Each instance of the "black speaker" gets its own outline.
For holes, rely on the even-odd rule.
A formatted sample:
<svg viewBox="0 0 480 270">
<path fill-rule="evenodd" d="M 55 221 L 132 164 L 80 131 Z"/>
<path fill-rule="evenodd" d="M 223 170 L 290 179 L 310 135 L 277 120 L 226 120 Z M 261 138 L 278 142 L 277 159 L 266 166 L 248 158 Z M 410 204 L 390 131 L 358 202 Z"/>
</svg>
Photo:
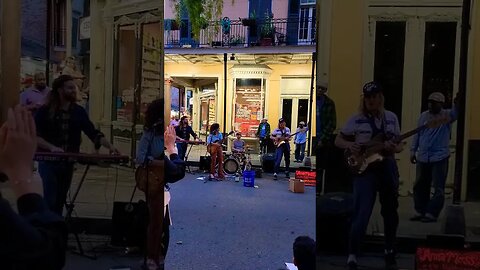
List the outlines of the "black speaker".
<svg viewBox="0 0 480 270">
<path fill-rule="evenodd" d="M 275 159 L 275 155 L 272 153 L 262 154 L 262 166 L 263 172 L 268 173 L 273 173 L 274 171 Z"/>
<path fill-rule="evenodd" d="M 146 233 L 148 224 L 148 210 L 146 202 L 141 199 L 138 203 L 120 202 L 114 202 L 113 214 L 112 217 L 111 244 L 115 246 L 119 246 L 138 247 L 143 248 L 145 244 Z"/>
<path fill-rule="evenodd" d="M 211 162 L 211 156 L 200 156 L 200 161 L 199 170 L 208 171 L 210 170 Z"/>
<path fill-rule="evenodd" d="M 326 253 L 337 253 L 346 254 L 348 247 L 348 243 L 351 219 L 353 212 L 353 195 L 346 193 L 328 193 L 317 198 L 316 218 L 317 236 L 317 250 Z"/>
</svg>

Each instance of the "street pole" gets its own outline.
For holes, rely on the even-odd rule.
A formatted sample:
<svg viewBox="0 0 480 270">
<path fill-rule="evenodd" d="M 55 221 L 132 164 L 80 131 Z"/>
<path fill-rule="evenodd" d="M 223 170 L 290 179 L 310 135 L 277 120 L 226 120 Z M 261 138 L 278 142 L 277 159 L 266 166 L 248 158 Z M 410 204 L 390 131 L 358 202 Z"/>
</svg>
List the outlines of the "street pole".
<svg viewBox="0 0 480 270">
<path fill-rule="evenodd" d="M 226 124 L 227 118 L 226 114 L 227 110 L 227 104 L 226 106 L 227 100 L 227 53 L 224 53 L 224 90 L 223 94 L 224 100 L 223 108 L 224 106 L 223 117 L 223 128 L 224 134 L 228 134 L 227 130 L 226 129 Z"/>
<path fill-rule="evenodd" d="M 2 1 L 1 14 L 1 38 L 2 42 L 0 52 L 0 68 L 1 72 L 0 85 L 0 118 L 1 122 L 6 121 L 8 108 L 15 106 L 19 102 L 20 86 L 20 69 L 21 47 L 21 1 Z"/>
<path fill-rule="evenodd" d="M 458 114 L 457 121 L 457 135 L 456 142 L 455 165 L 454 183 L 453 204 L 460 204 L 461 198 L 463 165 L 465 128 L 466 92 L 468 60 L 468 49 L 470 25 L 470 18 L 471 0 L 464 0 L 463 2 L 461 31 L 460 54 L 459 81 L 459 87 L 457 97 L 457 110 Z"/>
<path fill-rule="evenodd" d="M 309 157 L 311 154 L 310 147 L 312 135 L 311 127 L 313 125 L 311 124 L 313 111 L 314 110 L 313 105 L 313 101 L 315 97 L 314 94 L 314 89 L 315 73 L 315 69 L 317 53 L 313 51 L 312 56 L 312 67 L 311 76 L 310 95 L 310 99 L 308 123 L 307 122 L 309 133 L 308 139 L 307 142 L 307 147 L 306 147 Z"/>
<path fill-rule="evenodd" d="M 460 57 L 459 80 L 459 86 L 456 103 L 457 115 L 457 136 L 456 143 L 455 166 L 454 180 L 453 203 L 452 205 L 447 205 L 444 211 L 445 215 L 442 226 L 442 233 L 450 235 L 460 235 L 463 241 L 466 234 L 466 224 L 464 208 L 461 204 L 462 178 L 464 148 L 465 126 L 466 85 L 467 81 L 468 53 L 468 48 L 470 24 L 470 8 L 471 4 L 470 0 L 464 0 L 462 10 L 461 40 L 460 45 Z"/>
</svg>

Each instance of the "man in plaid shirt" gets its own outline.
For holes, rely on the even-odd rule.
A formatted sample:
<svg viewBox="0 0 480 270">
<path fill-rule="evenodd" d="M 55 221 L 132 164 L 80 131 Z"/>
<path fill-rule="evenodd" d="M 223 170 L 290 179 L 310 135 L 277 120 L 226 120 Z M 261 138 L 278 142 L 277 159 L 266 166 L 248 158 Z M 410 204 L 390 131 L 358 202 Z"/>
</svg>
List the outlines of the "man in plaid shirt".
<svg viewBox="0 0 480 270">
<path fill-rule="evenodd" d="M 317 96 L 316 117 L 317 121 L 316 125 L 317 133 L 316 132 L 317 142 L 316 152 L 317 154 L 317 175 L 319 180 L 323 181 L 321 171 L 326 168 L 326 162 L 328 158 L 328 154 L 329 150 L 333 145 L 333 141 L 334 139 L 333 134 L 336 128 L 336 113 L 335 104 L 333 100 L 326 95 L 328 87 L 327 83 L 319 83 L 317 87 Z"/>
</svg>

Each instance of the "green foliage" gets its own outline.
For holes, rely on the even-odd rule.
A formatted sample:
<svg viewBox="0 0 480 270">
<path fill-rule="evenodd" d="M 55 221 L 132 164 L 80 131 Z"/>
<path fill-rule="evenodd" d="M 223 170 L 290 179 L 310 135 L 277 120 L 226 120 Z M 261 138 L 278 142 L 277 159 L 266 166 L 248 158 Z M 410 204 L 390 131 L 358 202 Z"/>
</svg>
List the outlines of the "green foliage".
<svg viewBox="0 0 480 270">
<path fill-rule="evenodd" d="M 273 17 L 268 11 L 265 13 L 265 17 L 262 25 L 261 28 L 260 34 L 262 38 L 273 38 L 275 32 L 275 28 L 273 22 Z"/>
<path fill-rule="evenodd" d="M 186 10 L 190 22 L 192 27 L 192 33 L 194 39 L 199 39 L 201 29 L 205 29 L 207 24 L 212 21 L 219 22 L 221 18 L 223 9 L 223 0 L 170 0 L 173 4 L 176 18 L 177 22 L 181 23 L 181 14 L 182 10 Z M 214 25 L 217 32 L 219 28 L 218 23 Z M 234 0 L 232 0 L 232 5 L 234 4 Z"/>
</svg>

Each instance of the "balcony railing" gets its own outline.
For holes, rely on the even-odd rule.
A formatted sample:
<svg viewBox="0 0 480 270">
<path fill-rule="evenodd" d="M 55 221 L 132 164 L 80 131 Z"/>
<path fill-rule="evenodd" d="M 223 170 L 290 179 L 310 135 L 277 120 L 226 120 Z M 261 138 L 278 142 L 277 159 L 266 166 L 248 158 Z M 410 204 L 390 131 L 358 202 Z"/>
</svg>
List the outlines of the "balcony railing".
<svg viewBox="0 0 480 270">
<path fill-rule="evenodd" d="M 288 19 L 279 19 L 263 20 L 257 19 L 223 20 L 219 22 L 211 22 L 203 27 L 201 31 L 198 39 L 193 39 L 191 33 L 191 25 L 186 19 L 179 25 L 175 20 L 165 20 L 165 48 L 192 47 L 234 47 L 269 46 L 300 45 L 315 45 L 316 25 L 314 18 L 297 19 L 290 18 Z"/>
</svg>

